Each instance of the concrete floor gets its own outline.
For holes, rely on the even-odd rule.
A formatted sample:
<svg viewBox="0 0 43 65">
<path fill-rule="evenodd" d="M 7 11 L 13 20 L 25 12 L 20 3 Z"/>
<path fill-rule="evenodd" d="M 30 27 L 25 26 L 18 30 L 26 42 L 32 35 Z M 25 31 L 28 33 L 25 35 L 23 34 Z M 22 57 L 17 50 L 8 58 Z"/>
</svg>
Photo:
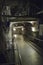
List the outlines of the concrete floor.
<svg viewBox="0 0 43 65">
<path fill-rule="evenodd" d="M 43 65 L 43 58 L 34 48 L 36 47 L 32 46 L 34 47 L 31 46 L 32 44 L 29 42 L 25 41 L 23 35 L 17 35 L 14 40 L 14 43 L 15 49 L 17 45 L 21 59 L 22 63 L 22 65 Z M 30 44 L 31 44 L 31 45 L 30 45 Z"/>
</svg>

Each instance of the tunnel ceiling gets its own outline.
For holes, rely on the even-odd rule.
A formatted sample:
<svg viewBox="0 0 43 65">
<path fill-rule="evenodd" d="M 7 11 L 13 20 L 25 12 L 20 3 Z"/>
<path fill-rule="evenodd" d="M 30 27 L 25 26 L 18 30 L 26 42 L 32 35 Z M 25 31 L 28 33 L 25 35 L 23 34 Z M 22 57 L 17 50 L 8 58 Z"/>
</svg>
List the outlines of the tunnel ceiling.
<svg viewBox="0 0 43 65">
<path fill-rule="evenodd" d="M 36 5 L 36 7 L 42 8 L 43 10 L 43 0 L 24 0 L 26 1 L 22 0 L 0 0 L 1 3 L 5 3 L 6 1 L 7 4 L 13 5 L 13 2 L 15 4 L 14 2 L 18 3 L 16 2 L 29 2 Z M 19 4 L 20 4 L 21 3 L 19 3 Z M 11 3 L 12 3 L 12 4 L 11 4 Z"/>
<path fill-rule="evenodd" d="M 12 8 L 10 9 L 13 9 L 14 16 L 15 14 L 18 15 L 18 13 L 24 13 L 26 15 L 21 14 L 24 16 L 36 17 L 37 16 L 37 12 L 39 12 L 43 10 L 43 4 L 42 0 L 24 0 L 26 1 L 22 0 L 0 0 L 0 1 L 3 7 L 3 5 L 8 5 Z"/>
</svg>

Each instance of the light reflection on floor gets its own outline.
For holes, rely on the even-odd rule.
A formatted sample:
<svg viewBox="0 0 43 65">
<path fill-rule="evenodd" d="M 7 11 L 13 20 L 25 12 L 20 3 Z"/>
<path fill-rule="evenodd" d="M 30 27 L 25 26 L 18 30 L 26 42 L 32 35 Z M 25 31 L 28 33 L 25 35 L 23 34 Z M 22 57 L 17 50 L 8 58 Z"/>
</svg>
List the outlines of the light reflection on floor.
<svg viewBox="0 0 43 65">
<path fill-rule="evenodd" d="M 36 50 L 29 45 L 29 43 L 28 41 L 28 45 L 26 41 L 24 41 L 23 35 L 18 35 L 14 40 L 16 45 L 18 46 L 19 52 L 21 56 L 22 62 L 23 65 L 43 65 L 43 61 L 42 63 L 43 58 L 41 58 L 41 57 L 36 51 Z"/>
</svg>

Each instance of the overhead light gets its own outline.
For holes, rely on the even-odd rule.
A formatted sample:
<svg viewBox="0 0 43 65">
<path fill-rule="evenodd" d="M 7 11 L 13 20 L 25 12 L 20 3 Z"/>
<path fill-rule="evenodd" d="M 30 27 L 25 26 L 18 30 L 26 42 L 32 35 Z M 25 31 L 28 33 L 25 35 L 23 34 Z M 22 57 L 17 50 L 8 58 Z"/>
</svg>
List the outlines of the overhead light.
<svg viewBox="0 0 43 65">
<path fill-rule="evenodd" d="M 16 31 L 16 28 L 13 28 L 14 31 Z"/>
<path fill-rule="evenodd" d="M 35 27 L 32 27 L 32 31 L 35 32 L 36 31 Z"/>
<path fill-rule="evenodd" d="M 31 24 L 33 24 L 33 21 L 30 21 Z"/>
<path fill-rule="evenodd" d="M 25 28 L 22 28 L 22 32 L 24 29 Z"/>
<path fill-rule="evenodd" d="M 37 22 L 38 21 L 30 21 L 31 24 L 33 24 Z"/>
<path fill-rule="evenodd" d="M 17 34 L 12 35 L 16 38 L 17 36 Z"/>
</svg>

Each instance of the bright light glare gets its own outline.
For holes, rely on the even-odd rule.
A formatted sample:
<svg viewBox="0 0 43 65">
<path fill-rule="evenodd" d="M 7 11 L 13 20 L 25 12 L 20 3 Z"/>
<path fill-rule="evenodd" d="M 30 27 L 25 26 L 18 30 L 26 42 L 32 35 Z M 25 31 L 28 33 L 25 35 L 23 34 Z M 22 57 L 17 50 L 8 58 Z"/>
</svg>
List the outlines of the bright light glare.
<svg viewBox="0 0 43 65">
<path fill-rule="evenodd" d="M 30 21 L 31 24 L 35 23 L 33 22 L 35 21 Z"/>
<path fill-rule="evenodd" d="M 30 21 L 31 25 L 32 24 L 36 23 L 36 21 Z"/>
<path fill-rule="evenodd" d="M 14 31 L 16 31 L 16 28 L 13 28 Z"/>
<path fill-rule="evenodd" d="M 29 22 L 32 24 L 33 24 L 33 21 Z"/>
<path fill-rule="evenodd" d="M 22 32 L 24 29 L 25 28 L 22 28 Z"/>
<path fill-rule="evenodd" d="M 16 34 L 13 35 L 16 39 L 17 35 Z"/>
<path fill-rule="evenodd" d="M 35 32 L 36 31 L 35 27 L 32 27 L 32 31 Z"/>
</svg>

